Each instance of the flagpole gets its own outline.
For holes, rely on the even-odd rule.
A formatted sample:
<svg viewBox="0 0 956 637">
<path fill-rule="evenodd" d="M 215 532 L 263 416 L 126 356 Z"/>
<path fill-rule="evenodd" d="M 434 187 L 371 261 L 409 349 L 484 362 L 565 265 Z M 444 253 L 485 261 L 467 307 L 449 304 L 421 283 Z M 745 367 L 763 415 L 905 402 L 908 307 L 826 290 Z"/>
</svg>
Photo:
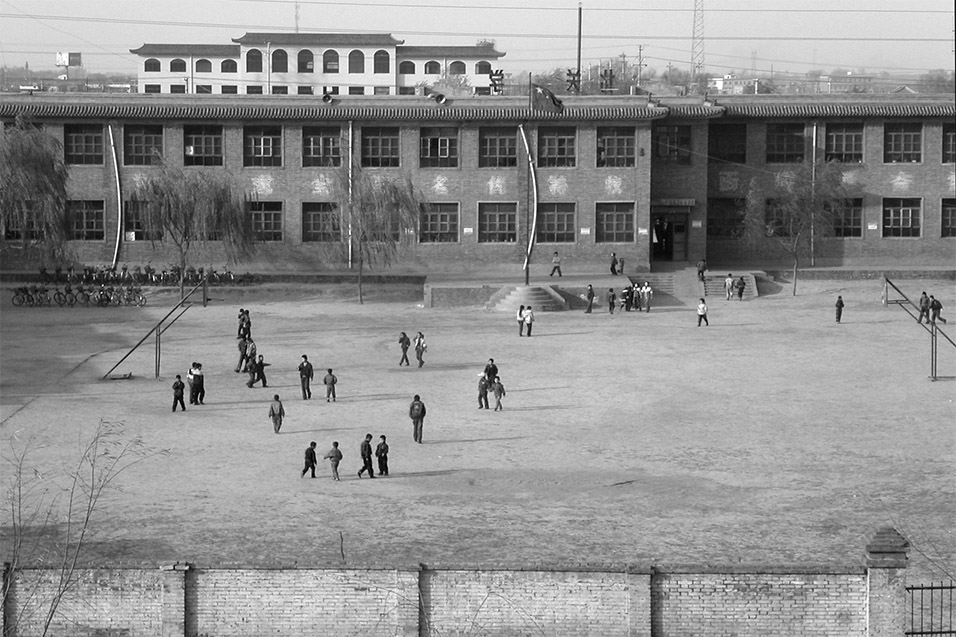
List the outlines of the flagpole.
<svg viewBox="0 0 956 637">
<path fill-rule="evenodd" d="M 582 31 L 582 3 L 578 2 L 578 27 L 577 50 L 577 69 L 576 69 L 578 78 L 577 93 L 579 96 L 582 92 L 581 87 L 582 78 L 581 77 L 581 53 Z"/>
<path fill-rule="evenodd" d="M 528 106 L 529 110 L 533 108 L 533 91 L 532 74 L 533 73 L 529 72 L 529 79 L 528 102 Z"/>
</svg>

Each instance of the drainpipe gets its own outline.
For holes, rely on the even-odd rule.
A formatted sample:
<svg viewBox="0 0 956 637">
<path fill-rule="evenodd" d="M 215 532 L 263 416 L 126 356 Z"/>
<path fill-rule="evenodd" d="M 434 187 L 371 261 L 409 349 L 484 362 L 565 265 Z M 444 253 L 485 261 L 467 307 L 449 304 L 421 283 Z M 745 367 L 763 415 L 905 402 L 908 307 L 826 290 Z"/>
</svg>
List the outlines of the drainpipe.
<svg viewBox="0 0 956 637">
<path fill-rule="evenodd" d="M 116 190 L 116 204 L 117 226 L 115 239 L 114 250 L 112 261 L 112 269 L 116 267 L 120 250 L 122 234 L 122 196 L 117 149 L 114 136 L 112 123 L 107 124 L 109 136 L 113 166 L 114 178 Z"/>
<path fill-rule="evenodd" d="M 811 206 L 810 233 L 810 263 L 811 267 L 815 267 L 815 228 L 814 224 L 816 199 L 815 198 L 817 155 L 818 122 L 814 120 L 812 128 L 811 170 Z"/>
<path fill-rule="evenodd" d="M 529 142 L 523 125 L 519 124 L 518 128 L 522 138 L 528 159 L 528 165 L 532 188 L 531 192 L 532 196 L 532 224 L 530 230 L 524 265 L 525 275 L 525 285 L 529 285 L 530 267 L 530 260 L 534 245 L 534 238 L 536 234 L 537 209 L 538 201 L 538 189 L 534 159 L 531 153 Z"/>
<path fill-rule="evenodd" d="M 348 193 L 347 191 L 349 216 L 348 221 L 348 266 L 351 270 L 353 266 L 353 239 L 352 216 L 353 189 L 354 169 L 354 145 L 354 123 L 351 119 L 348 123 Z"/>
</svg>

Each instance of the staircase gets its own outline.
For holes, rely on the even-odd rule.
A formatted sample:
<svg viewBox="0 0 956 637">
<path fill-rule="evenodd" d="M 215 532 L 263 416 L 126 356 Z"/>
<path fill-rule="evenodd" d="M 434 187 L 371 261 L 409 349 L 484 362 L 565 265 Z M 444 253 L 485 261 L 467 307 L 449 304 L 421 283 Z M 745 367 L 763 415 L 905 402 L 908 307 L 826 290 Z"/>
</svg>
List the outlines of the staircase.
<svg viewBox="0 0 956 637">
<path fill-rule="evenodd" d="M 704 296 L 708 298 L 725 298 L 724 282 L 726 278 L 726 274 L 722 275 L 707 275 L 704 284 Z M 755 276 L 751 273 L 739 273 L 734 273 L 734 280 L 738 280 L 742 275 L 746 283 L 743 298 L 746 300 L 751 300 L 759 295 L 757 289 Z M 738 296 L 735 288 L 734 293 L 734 300 Z"/>
<path fill-rule="evenodd" d="M 568 303 L 548 286 L 507 286 L 492 297 L 486 305 L 487 308 L 502 311 L 516 312 L 521 305 L 532 307 L 534 311 L 563 311 L 569 309 Z"/>
</svg>

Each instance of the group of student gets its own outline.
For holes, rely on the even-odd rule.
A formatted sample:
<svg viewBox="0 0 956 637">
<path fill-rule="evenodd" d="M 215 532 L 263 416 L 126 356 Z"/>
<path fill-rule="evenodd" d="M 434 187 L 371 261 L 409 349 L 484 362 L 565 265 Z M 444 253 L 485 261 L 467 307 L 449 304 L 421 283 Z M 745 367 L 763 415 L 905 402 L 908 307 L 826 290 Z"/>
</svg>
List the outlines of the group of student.
<svg viewBox="0 0 956 637">
<path fill-rule="evenodd" d="M 647 280 L 641 285 L 637 283 L 623 287 L 619 297 L 613 288 L 609 288 L 605 297 L 608 307 L 609 313 L 613 315 L 616 305 L 619 309 L 630 312 L 634 309 L 639 312 L 644 311 L 650 313 L 654 291 Z M 592 285 L 589 284 L 585 296 L 588 303 L 584 313 L 591 313 L 595 295 Z"/>
<path fill-rule="evenodd" d="M 405 332 L 401 332 L 398 342 L 402 352 L 402 356 L 400 360 L 399 366 L 409 366 L 409 362 L 407 353 L 409 349 L 413 344 L 419 369 L 424 365 L 423 355 L 427 350 L 427 344 L 423 333 L 419 331 L 413 340 L 409 338 Z"/>
<path fill-rule="evenodd" d="M 478 387 L 478 409 L 489 409 L 488 394 L 490 391 L 495 397 L 495 404 L 494 411 L 499 411 L 503 410 L 501 399 L 506 395 L 506 391 L 498 373 L 498 368 L 493 359 L 489 359 L 488 363 L 485 367 L 483 372 L 479 374 Z"/>
<path fill-rule="evenodd" d="M 519 309 L 516 314 L 516 318 L 519 329 L 519 336 L 524 336 L 526 329 L 528 338 L 532 336 L 532 330 L 535 317 L 531 306 L 520 305 Z"/>
</svg>

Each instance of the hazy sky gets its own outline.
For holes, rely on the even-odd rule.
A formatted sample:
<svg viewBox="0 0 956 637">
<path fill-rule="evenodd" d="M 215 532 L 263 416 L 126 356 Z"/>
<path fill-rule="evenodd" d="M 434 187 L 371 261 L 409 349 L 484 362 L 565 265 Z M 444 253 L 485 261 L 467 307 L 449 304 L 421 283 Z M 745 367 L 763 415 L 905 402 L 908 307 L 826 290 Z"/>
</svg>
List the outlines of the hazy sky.
<svg viewBox="0 0 956 637">
<path fill-rule="evenodd" d="M 247 31 L 295 31 L 296 3 L 299 6 L 299 31 L 360 32 L 389 32 L 409 45 L 442 44 L 473 44 L 482 39 L 495 40 L 499 50 L 507 53 L 498 66 L 509 72 L 545 70 L 575 66 L 578 17 L 575 0 L 409 0 L 352 0 L 343 2 L 291 0 L 0 0 L 0 65 L 21 66 L 27 61 L 33 69 L 53 69 L 56 51 L 80 51 L 87 72 L 136 72 L 138 59 L 127 51 L 144 43 L 229 43 Z M 762 73 L 803 73 L 812 69 L 830 70 L 841 68 L 871 72 L 912 73 L 954 68 L 953 41 L 954 16 L 952 0 L 889 1 L 885 0 L 704 0 L 705 69 L 712 75 L 755 69 Z M 622 52 L 632 64 L 642 44 L 646 64 L 663 72 L 668 64 L 689 69 L 695 0 L 584 0 L 582 66 L 613 58 L 619 66 Z"/>
</svg>

